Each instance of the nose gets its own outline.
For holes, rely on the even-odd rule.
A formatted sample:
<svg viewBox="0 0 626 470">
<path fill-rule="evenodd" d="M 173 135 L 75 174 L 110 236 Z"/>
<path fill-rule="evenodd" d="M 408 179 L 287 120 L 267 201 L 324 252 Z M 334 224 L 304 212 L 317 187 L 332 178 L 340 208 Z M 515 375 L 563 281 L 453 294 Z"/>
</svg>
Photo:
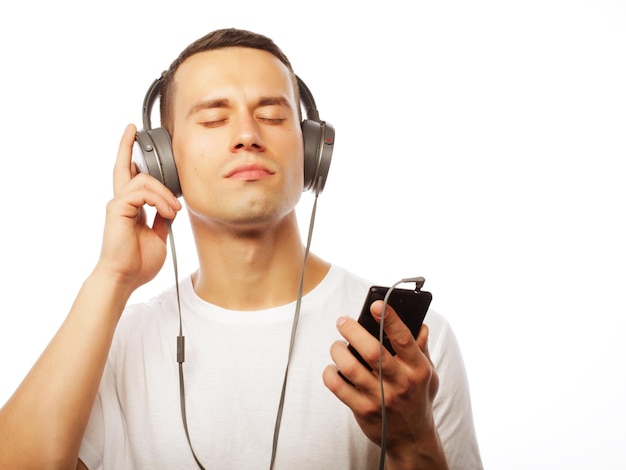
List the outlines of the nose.
<svg viewBox="0 0 626 470">
<path fill-rule="evenodd" d="M 232 151 L 251 150 L 258 151 L 262 151 L 266 148 L 261 136 L 258 124 L 252 115 L 244 115 L 239 118 L 237 127 L 236 127 L 231 148 Z"/>
</svg>

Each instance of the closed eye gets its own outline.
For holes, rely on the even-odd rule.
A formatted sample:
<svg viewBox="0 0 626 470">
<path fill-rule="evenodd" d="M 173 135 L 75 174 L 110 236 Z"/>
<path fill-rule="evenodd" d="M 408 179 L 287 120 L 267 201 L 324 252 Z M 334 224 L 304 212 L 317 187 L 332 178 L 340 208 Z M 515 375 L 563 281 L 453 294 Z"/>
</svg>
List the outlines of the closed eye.
<svg viewBox="0 0 626 470">
<path fill-rule="evenodd" d="M 257 105 L 256 114 L 258 120 L 262 123 L 270 125 L 280 125 L 287 121 L 287 117 L 291 109 L 288 100 L 280 95 L 276 97 L 264 97 L 260 99 Z"/>
<path fill-rule="evenodd" d="M 198 123 L 201 125 L 205 127 L 211 128 L 218 127 L 225 124 L 228 120 L 226 117 L 222 119 L 202 120 Z"/>
<path fill-rule="evenodd" d="M 286 121 L 286 119 L 284 118 L 276 118 L 262 117 L 257 118 L 262 122 L 271 125 L 279 125 Z"/>
</svg>

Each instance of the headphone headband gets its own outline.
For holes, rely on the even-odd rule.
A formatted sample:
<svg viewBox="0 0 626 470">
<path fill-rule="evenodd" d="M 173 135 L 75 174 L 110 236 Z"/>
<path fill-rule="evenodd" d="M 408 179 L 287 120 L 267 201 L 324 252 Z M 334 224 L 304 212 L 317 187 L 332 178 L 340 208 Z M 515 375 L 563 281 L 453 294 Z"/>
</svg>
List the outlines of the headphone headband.
<svg viewBox="0 0 626 470">
<path fill-rule="evenodd" d="M 147 91 L 144 100 L 142 108 L 142 114 L 143 126 L 144 130 L 148 130 L 152 129 L 151 122 L 151 115 L 154 104 L 159 97 L 160 99 L 161 89 L 161 82 L 166 72 L 164 71 L 161 76 L 154 80 Z"/>
</svg>

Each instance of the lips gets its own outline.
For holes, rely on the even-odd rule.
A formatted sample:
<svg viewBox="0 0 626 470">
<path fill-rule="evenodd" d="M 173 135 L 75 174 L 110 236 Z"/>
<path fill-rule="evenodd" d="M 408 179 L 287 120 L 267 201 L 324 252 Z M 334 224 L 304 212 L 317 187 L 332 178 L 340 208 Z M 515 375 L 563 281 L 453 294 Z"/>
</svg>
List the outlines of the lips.
<svg viewBox="0 0 626 470">
<path fill-rule="evenodd" d="M 224 178 L 235 179 L 250 181 L 266 178 L 274 174 L 274 172 L 269 169 L 264 165 L 252 163 L 253 164 L 246 164 L 240 165 L 229 171 Z"/>
</svg>

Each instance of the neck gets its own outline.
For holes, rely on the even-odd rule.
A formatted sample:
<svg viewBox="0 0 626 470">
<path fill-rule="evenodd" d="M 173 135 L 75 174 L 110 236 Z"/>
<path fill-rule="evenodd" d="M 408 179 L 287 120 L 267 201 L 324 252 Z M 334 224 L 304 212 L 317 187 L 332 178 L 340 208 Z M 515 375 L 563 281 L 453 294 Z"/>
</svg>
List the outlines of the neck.
<svg viewBox="0 0 626 470">
<path fill-rule="evenodd" d="M 231 310 L 259 310 L 286 304 L 296 300 L 305 257 L 305 251 L 298 228 L 295 213 L 291 213 L 273 226 L 255 230 L 243 230 L 230 227 L 194 226 L 194 232 L 200 264 L 198 271 L 193 276 L 194 288 L 198 296 L 211 303 Z M 329 265 L 316 256 L 310 253 L 305 268 L 303 294 L 308 293 L 319 284 L 329 270 Z"/>
</svg>

